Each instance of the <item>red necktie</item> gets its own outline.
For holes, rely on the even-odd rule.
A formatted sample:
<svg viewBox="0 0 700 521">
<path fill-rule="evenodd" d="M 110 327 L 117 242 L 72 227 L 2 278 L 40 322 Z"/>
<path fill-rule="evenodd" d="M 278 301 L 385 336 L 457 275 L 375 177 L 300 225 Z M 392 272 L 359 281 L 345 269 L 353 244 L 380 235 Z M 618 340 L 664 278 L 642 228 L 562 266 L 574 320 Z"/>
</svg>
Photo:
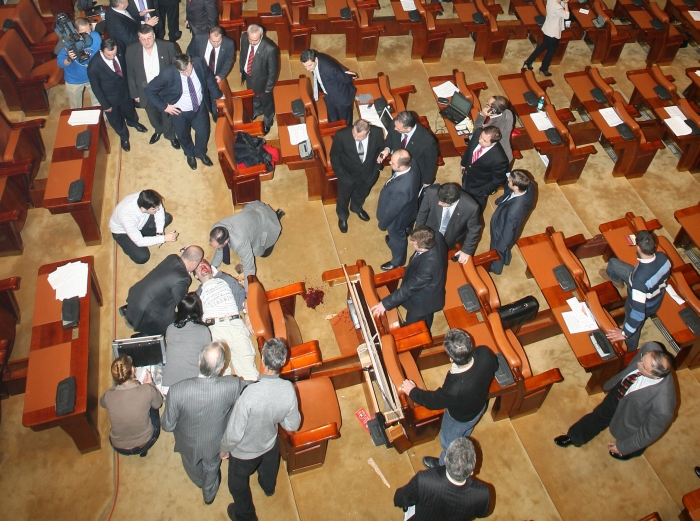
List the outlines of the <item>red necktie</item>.
<svg viewBox="0 0 700 521">
<path fill-rule="evenodd" d="M 254 55 L 254 48 L 255 47 L 251 46 L 249 55 L 246 67 L 246 72 L 248 76 L 252 76 L 252 66 Z"/>
<path fill-rule="evenodd" d="M 474 152 L 472 158 L 471 164 L 474 164 L 479 158 L 482 154 L 484 150 L 484 148 L 479 145 L 477 149 Z"/>
<path fill-rule="evenodd" d="M 403 134 L 403 137 L 401 143 L 401 148 L 404 149 L 406 148 L 407 142 L 407 134 Z"/>
<path fill-rule="evenodd" d="M 212 73 L 215 73 L 215 61 L 216 55 L 215 50 L 213 47 L 210 55 L 209 58 L 209 68 L 211 69 Z"/>
<path fill-rule="evenodd" d="M 621 383 L 618 389 L 618 395 L 617 399 L 620 400 L 625 396 L 629 389 L 634 383 L 641 375 L 641 372 L 635 371 L 627 376 Z"/>
<path fill-rule="evenodd" d="M 115 59 L 112 60 L 113 64 L 115 73 L 116 73 L 121 77 L 123 77 L 123 74 L 119 64 L 117 60 Z"/>
</svg>

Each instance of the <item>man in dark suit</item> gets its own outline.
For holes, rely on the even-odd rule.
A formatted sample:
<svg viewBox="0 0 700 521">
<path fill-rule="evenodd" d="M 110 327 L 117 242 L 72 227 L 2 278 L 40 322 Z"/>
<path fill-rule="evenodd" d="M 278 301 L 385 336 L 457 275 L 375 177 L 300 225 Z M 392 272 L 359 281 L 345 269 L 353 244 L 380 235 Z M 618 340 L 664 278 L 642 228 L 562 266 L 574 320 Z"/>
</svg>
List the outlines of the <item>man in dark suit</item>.
<svg viewBox="0 0 700 521">
<path fill-rule="evenodd" d="M 222 28 L 217 25 L 210 29 L 208 35 L 200 34 L 193 37 L 191 42 L 187 49 L 187 55 L 202 57 L 208 65 L 214 75 L 217 82 L 227 77 L 231 70 L 235 59 L 235 45 L 234 41 L 225 36 Z"/>
<path fill-rule="evenodd" d="M 526 221 L 534 205 L 535 199 L 535 187 L 526 171 L 522 170 L 513 170 L 510 174 L 507 186 L 503 195 L 496 199 L 497 208 L 492 216 L 490 224 L 490 232 L 491 238 L 490 249 L 496 249 L 501 259 L 492 262 L 489 271 L 501 275 L 504 265 L 509 265 L 512 257 L 511 249 L 518 239 Z"/>
<path fill-rule="evenodd" d="M 439 152 L 437 140 L 430 130 L 418 123 L 415 113 L 404 111 L 396 115 L 393 128 L 389 129 L 385 142 L 385 148 L 377 160 L 380 164 L 391 153 L 402 148 L 408 150 L 412 157 L 417 163 L 421 172 L 421 182 L 424 188 L 435 182 Z"/>
<path fill-rule="evenodd" d="M 167 23 L 168 34 L 168 38 L 171 42 L 175 42 L 181 38 L 182 33 L 179 29 L 179 8 L 180 0 L 159 0 L 157 13 L 163 25 L 163 30 L 165 30 L 165 26 Z"/>
<path fill-rule="evenodd" d="M 673 375 L 671 374 L 672 358 L 664 349 L 662 345 L 656 342 L 646 342 L 625 369 L 605 383 L 604 388 L 608 393 L 600 404 L 590 413 L 584 416 L 568 429 L 567 434 L 559 436 L 554 440 L 559 447 L 567 447 L 572 444 L 577 447 L 587 443 L 608 427 L 615 440 L 608 443 L 609 454 L 616 459 L 625 460 L 641 455 L 647 447 L 661 437 L 673 419 L 676 407 L 676 392 Z"/>
<path fill-rule="evenodd" d="M 141 24 L 141 20 L 139 16 L 133 16 L 128 10 L 129 0 L 110 0 L 110 6 L 106 9 L 105 16 L 105 22 L 107 31 L 110 37 L 117 41 L 119 48 L 119 54 L 124 55 L 128 46 L 138 42 L 138 30 Z M 147 25 L 156 26 L 159 20 L 156 15 L 145 22 Z M 148 12 L 144 12 L 142 15 L 148 14 Z"/>
<path fill-rule="evenodd" d="M 386 271 L 405 265 L 406 260 L 407 237 L 406 228 L 414 222 L 417 214 L 418 206 L 417 201 L 420 189 L 420 172 L 416 162 L 412 160 L 408 151 L 401 149 L 392 154 L 390 164 L 393 170 L 392 176 L 385 184 L 380 193 L 376 215 L 379 229 L 387 232 L 386 241 L 392 253 L 392 259 L 380 267 Z"/>
<path fill-rule="evenodd" d="M 447 247 L 442 235 L 425 226 L 415 227 L 410 236 L 410 242 L 415 250 L 404 273 L 400 288 L 383 299 L 370 309 L 375 316 L 383 315 L 386 310 L 391 310 L 401 305 L 408 311 L 403 325 L 407 325 L 424 320 L 429 330 L 432 324 L 434 313 L 444 307 L 446 293 L 445 288 L 447 269 Z"/>
<path fill-rule="evenodd" d="M 362 221 L 369 221 L 370 217 L 363 208 L 364 202 L 377 180 L 379 167 L 375 160 L 382 148 L 383 142 L 383 132 L 381 128 L 370 125 L 367 121 L 360 119 L 355 122 L 353 126 L 344 128 L 335 133 L 330 152 L 330 160 L 338 181 L 336 211 L 339 220 L 338 225 L 341 232 L 346 233 L 348 229 L 347 220 L 349 216 L 348 206 Z"/>
<path fill-rule="evenodd" d="M 145 277 L 129 289 L 126 308 L 121 307 L 120 312 L 124 314 L 128 324 L 136 331 L 146 335 L 164 335 L 168 326 L 174 322 L 176 306 L 186 294 L 191 282 L 190 273 L 196 268 L 203 258 L 203 250 L 198 246 L 188 246 L 180 256 L 173 254 L 168 256 Z"/>
<path fill-rule="evenodd" d="M 264 36 L 262 27 L 251 23 L 241 37 L 240 56 L 239 60 L 240 64 L 241 82 L 245 81 L 248 89 L 252 89 L 255 95 L 253 99 L 253 120 L 263 113 L 264 134 L 268 133 L 273 123 L 275 112 L 273 90 L 280 71 L 279 58 L 279 49 L 273 41 Z"/>
<path fill-rule="evenodd" d="M 216 0 L 187 0 L 186 5 L 186 25 L 192 32 L 194 36 L 201 34 L 207 35 L 210 28 L 218 24 L 218 9 Z"/>
<path fill-rule="evenodd" d="M 163 39 L 164 33 L 163 21 L 158 17 L 159 5 L 159 0 L 128 0 L 127 12 L 136 20 L 141 21 L 144 25 L 149 20 L 154 17 L 159 21 L 153 26 L 157 39 Z"/>
<path fill-rule="evenodd" d="M 172 65 L 168 67 L 147 85 L 145 92 L 150 101 L 157 109 L 170 115 L 178 139 L 187 158 L 187 162 L 193 171 L 197 169 L 196 157 L 207 167 L 213 166 L 211 159 L 206 155 L 210 131 L 209 113 L 213 113 L 216 107 L 212 103 L 212 98 L 221 98 L 223 94 L 217 83 L 213 74 L 205 62 L 203 58 L 180 54 L 175 57 Z M 195 132 L 195 142 L 192 141 L 191 132 L 193 128 Z"/>
<path fill-rule="evenodd" d="M 474 198 L 480 205 L 483 212 L 489 195 L 505 183 L 509 164 L 508 158 L 499 142 L 501 138 L 501 131 L 496 126 L 488 126 L 484 128 L 475 128 L 461 162 L 462 180 L 462 188 Z"/>
<path fill-rule="evenodd" d="M 129 89 L 125 73 L 125 61 L 123 55 L 119 54 L 117 42 L 111 37 L 102 42 L 99 55 L 89 62 L 87 73 L 93 91 L 106 115 L 111 126 L 120 137 L 122 149 L 128 152 L 130 148 L 128 126 L 134 127 L 138 132 L 147 133 L 147 128 L 140 123 L 135 109 L 134 102 L 129 93 Z"/>
<path fill-rule="evenodd" d="M 465 192 L 455 183 L 447 183 L 442 185 L 436 184 L 429 187 L 425 190 L 416 220 L 416 226 L 427 226 L 443 235 L 447 244 L 448 250 L 454 248 L 457 244 L 461 244 L 461 250 L 456 253 L 457 260 L 464 265 L 475 252 L 482 227 L 480 207 L 474 199 Z"/>
<path fill-rule="evenodd" d="M 487 517 L 490 505 L 490 491 L 487 485 L 470 477 L 476 464 L 476 453 L 472 442 L 466 436 L 454 440 L 448 449 L 445 458 L 445 465 L 418 472 L 406 485 L 396 490 L 394 504 L 405 511 L 410 507 L 415 506 L 415 515 L 410 517 L 410 521 L 461 521 L 469 519 Z"/>
<path fill-rule="evenodd" d="M 225 364 L 226 356 L 222 342 L 215 341 L 203 347 L 199 357 L 200 377 L 186 379 L 178 382 L 169 388 L 167 403 L 161 421 L 163 430 L 173 432 L 175 440 L 174 451 L 180 453 L 183 466 L 189 478 L 202 490 L 204 502 L 210 505 L 215 498 L 221 483 L 219 446 L 225 430 L 234 404 L 247 384 L 236 376 L 219 376 Z"/>
<path fill-rule="evenodd" d="M 325 94 L 324 100 L 326 105 L 329 122 L 345 120 L 349 126 L 352 122 L 352 114 L 356 88 L 352 82 L 357 75 L 340 64 L 330 56 L 311 49 L 302 51 L 300 59 L 306 70 L 313 73 L 313 87 L 314 99 L 318 101 L 320 91 Z"/>
<path fill-rule="evenodd" d="M 172 42 L 156 39 L 154 28 L 144 23 L 139 29 L 139 42 L 132 44 L 127 48 L 126 55 L 127 76 L 130 94 L 139 107 L 144 108 L 154 129 L 154 133 L 150 140 L 150 144 L 155 144 L 163 134 L 176 150 L 180 147 L 169 115 L 157 109 L 148 99 L 145 93 L 145 86 L 172 63 L 172 59 L 178 54 L 176 45 Z"/>
</svg>

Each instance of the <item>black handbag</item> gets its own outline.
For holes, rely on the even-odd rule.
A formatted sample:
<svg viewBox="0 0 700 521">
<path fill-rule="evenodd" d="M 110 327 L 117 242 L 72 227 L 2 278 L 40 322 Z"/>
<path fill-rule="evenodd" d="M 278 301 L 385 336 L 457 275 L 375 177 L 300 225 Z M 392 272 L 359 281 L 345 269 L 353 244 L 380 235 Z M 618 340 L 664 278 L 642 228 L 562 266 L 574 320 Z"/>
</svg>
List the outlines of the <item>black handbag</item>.
<svg viewBox="0 0 700 521">
<path fill-rule="evenodd" d="M 237 163 L 243 163 L 248 167 L 261 164 L 265 164 L 269 173 L 275 168 L 272 164 L 272 158 L 271 154 L 265 151 L 263 147 L 266 143 L 265 139 L 259 137 L 255 137 L 245 132 L 238 132 L 234 148 L 235 159 Z"/>
<path fill-rule="evenodd" d="M 539 310 L 539 303 L 535 297 L 531 295 L 523 298 L 510 304 L 500 307 L 497 311 L 501 319 L 503 329 L 509 329 L 523 324 L 533 320 L 536 316 Z"/>
</svg>

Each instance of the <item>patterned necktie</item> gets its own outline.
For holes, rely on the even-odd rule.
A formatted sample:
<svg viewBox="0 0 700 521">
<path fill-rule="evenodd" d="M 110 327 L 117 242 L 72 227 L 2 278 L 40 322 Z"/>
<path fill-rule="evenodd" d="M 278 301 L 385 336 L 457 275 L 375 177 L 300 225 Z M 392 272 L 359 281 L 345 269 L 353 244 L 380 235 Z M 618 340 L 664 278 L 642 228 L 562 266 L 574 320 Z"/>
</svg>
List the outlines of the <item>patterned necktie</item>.
<svg viewBox="0 0 700 521">
<path fill-rule="evenodd" d="M 246 67 L 246 74 L 249 76 L 253 75 L 252 74 L 252 66 L 255 52 L 255 48 L 251 44 L 250 49 L 250 51 L 247 62 Z"/>
<path fill-rule="evenodd" d="M 188 87 L 192 103 L 193 112 L 197 112 L 199 108 L 199 103 L 197 93 L 192 80 L 191 76 L 187 76 Z"/>
<path fill-rule="evenodd" d="M 123 74 L 120 66 L 117 60 L 113 58 L 112 62 L 114 67 L 115 74 L 116 73 L 121 77 L 123 77 Z"/>
<path fill-rule="evenodd" d="M 216 53 L 215 48 L 212 47 L 212 50 L 209 57 L 209 61 L 208 65 L 211 71 L 215 74 L 215 67 Z"/>
<path fill-rule="evenodd" d="M 318 93 L 319 88 L 318 84 L 319 80 L 318 66 L 312 71 L 313 77 L 313 92 L 314 100 L 318 102 L 319 96 L 319 91 Z"/>
<path fill-rule="evenodd" d="M 403 134 L 403 137 L 401 143 L 401 148 L 404 149 L 406 148 L 407 142 L 407 134 Z"/>
<path fill-rule="evenodd" d="M 365 151 L 364 148 L 363 143 L 362 141 L 358 141 L 357 150 L 359 158 L 361 162 L 364 162 Z"/>
<path fill-rule="evenodd" d="M 627 376 L 620 384 L 620 386 L 618 389 L 618 395 L 617 399 L 620 400 L 625 396 L 629 389 L 634 383 L 641 375 L 640 371 L 635 371 Z"/>
<path fill-rule="evenodd" d="M 228 244 L 226 244 L 223 249 L 223 263 L 227 265 L 230 265 L 231 260 L 230 259 L 230 249 Z"/>
<path fill-rule="evenodd" d="M 479 159 L 482 154 L 484 150 L 484 148 L 479 145 L 478 144 L 478 148 L 474 151 L 472 158 L 471 164 L 473 164 Z"/>
</svg>

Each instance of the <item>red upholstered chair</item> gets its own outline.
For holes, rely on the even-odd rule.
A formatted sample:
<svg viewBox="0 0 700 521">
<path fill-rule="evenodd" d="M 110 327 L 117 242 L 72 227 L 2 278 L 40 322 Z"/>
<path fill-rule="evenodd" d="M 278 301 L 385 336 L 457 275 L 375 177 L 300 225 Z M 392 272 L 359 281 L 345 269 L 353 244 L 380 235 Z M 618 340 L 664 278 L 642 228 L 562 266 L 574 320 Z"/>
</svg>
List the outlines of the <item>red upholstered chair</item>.
<svg viewBox="0 0 700 521">
<path fill-rule="evenodd" d="M 54 32 L 55 16 L 43 17 L 32 0 L 20 0 L 17 4 L 0 7 L 0 25 L 7 20 L 12 20 L 12 26 L 18 33 L 33 55 L 37 63 L 44 63 L 56 58 L 53 52 L 59 42 L 58 35 Z"/>
<path fill-rule="evenodd" d="M 16 31 L 10 28 L 0 39 L 0 89 L 10 110 L 22 110 L 28 115 L 47 115 L 50 111 L 47 91 L 63 80 L 63 71 L 54 60 L 41 64 L 37 64 L 33 56 Z"/>
</svg>

